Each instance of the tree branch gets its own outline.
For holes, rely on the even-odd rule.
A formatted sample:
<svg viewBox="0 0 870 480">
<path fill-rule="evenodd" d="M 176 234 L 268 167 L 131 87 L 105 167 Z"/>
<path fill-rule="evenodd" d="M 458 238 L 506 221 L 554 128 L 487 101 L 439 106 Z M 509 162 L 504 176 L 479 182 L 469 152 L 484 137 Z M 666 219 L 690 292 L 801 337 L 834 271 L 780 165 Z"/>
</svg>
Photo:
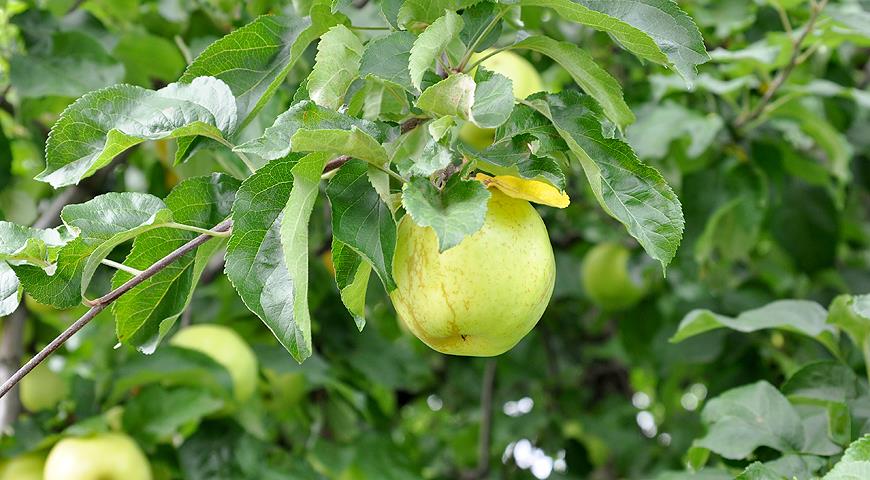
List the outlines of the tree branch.
<svg viewBox="0 0 870 480">
<path fill-rule="evenodd" d="M 5 319 L 3 336 L 0 340 L 0 375 L 4 378 L 13 374 L 19 366 L 21 357 L 23 353 L 23 332 L 28 314 L 23 298 L 17 309 Z M 16 390 L 12 395 L 0 401 L 0 432 L 4 431 L 14 422 L 21 410 L 20 400 Z"/>
<path fill-rule="evenodd" d="M 463 478 L 467 480 L 477 480 L 485 478 L 488 475 L 490 467 L 490 455 L 492 431 L 493 411 L 493 398 L 494 384 L 497 362 L 495 359 L 490 359 L 486 363 L 482 381 L 481 394 L 481 423 L 478 444 L 478 465 L 474 470 L 463 475 Z"/>
<path fill-rule="evenodd" d="M 18 382 L 86 325 L 113 302 L 137 286 L 158 273 L 171 264 L 186 254 L 194 250 L 214 237 L 209 234 L 201 234 L 164 257 L 153 265 L 114 290 L 92 302 L 91 307 L 86 313 L 51 342 L 0 386 L 0 398 L 4 397 Z M 213 232 L 225 232 L 230 230 L 232 226 L 232 220 L 226 220 L 212 228 Z"/>
</svg>

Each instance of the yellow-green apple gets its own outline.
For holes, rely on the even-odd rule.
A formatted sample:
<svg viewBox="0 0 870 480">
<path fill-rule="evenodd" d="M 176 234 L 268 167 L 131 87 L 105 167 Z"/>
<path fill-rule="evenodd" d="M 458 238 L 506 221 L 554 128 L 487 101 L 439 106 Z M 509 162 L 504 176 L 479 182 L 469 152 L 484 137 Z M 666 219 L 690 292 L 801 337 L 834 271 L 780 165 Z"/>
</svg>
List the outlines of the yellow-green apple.
<svg viewBox="0 0 870 480">
<path fill-rule="evenodd" d="M 630 251 L 620 244 L 605 242 L 595 246 L 585 255 L 581 269 L 582 282 L 588 298 L 594 303 L 605 310 L 614 311 L 623 310 L 629 308 L 638 302 L 645 293 L 642 285 L 631 277 L 628 265 Z"/>
<path fill-rule="evenodd" d="M 66 397 L 68 392 L 67 384 L 62 377 L 50 369 L 45 363 L 39 365 L 27 375 L 22 380 L 20 384 L 20 398 L 22 406 L 29 411 L 33 412 L 52 409 L 56 407 L 58 403 Z"/>
<path fill-rule="evenodd" d="M 400 221 L 393 271 L 397 287 L 390 295 L 398 315 L 412 333 L 432 348 L 446 354 L 477 356 L 496 356 L 512 348 L 533 328 L 541 317 L 552 294 L 555 280 L 555 264 L 553 252 L 545 225 L 537 212 L 527 201 L 512 198 L 492 188 L 484 224 L 480 230 L 466 237 L 456 246 L 440 253 L 436 234 L 431 228 L 418 226 L 408 214 Z"/>
<path fill-rule="evenodd" d="M 44 480 L 152 480 L 151 468 L 145 455 L 133 439 L 121 433 L 106 433 L 88 437 L 67 438 L 57 443 L 51 450 L 45 463 Z"/>
<path fill-rule="evenodd" d="M 234 384 L 234 397 L 240 403 L 249 399 L 255 391 L 257 381 L 258 367 L 256 356 L 250 347 L 239 334 L 227 327 L 211 324 L 198 324 L 181 329 L 172 339 L 170 343 L 175 346 L 195 350 L 207 355 L 227 369 Z"/>
<path fill-rule="evenodd" d="M 31 453 L 12 458 L 0 465 L 0 480 L 43 480 L 43 470 L 45 462 L 45 454 Z"/>
</svg>

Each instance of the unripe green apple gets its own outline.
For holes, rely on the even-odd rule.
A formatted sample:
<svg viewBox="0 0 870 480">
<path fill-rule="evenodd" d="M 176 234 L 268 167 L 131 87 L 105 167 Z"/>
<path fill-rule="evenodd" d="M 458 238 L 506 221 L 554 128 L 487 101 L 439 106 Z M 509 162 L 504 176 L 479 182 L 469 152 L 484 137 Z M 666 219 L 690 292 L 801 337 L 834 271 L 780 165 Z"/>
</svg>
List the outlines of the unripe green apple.
<svg viewBox="0 0 870 480">
<path fill-rule="evenodd" d="M 68 438 L 61 441 L 52 448 L 45 463 L 44 480 L 151 480 L 152 476 L 149 462 L 137 444 L 127 435 L 115 433 L 107 433 L 90 437 Z"/>
<path fill-rule="evenodd" d="M 545 225 L 536 210 L 526 201 L 512 198 L 492 188 L 484 226 L 456 246 L 439 254 L 436 233 L 430 227 L 419 227 L 408 214 L 400 221 L 393 271 L 397 287 L 390 295 L 398 315 L 412 333 L 432 348 L 446 354 L 477 356 L 496 356 L 512 348 L 533 328 L 543 314 L 553 291 L 555 279 L 555 259 Z"/>
<path fill-rule="evenodd" d="M 234 397 L 239 402 L 243 402 L 249 399 L 255 391 L 258 372 L 258 366 L 256 356 L 248 344 L 233 330 L 224 326 L 209 324 L 200 324 L 187 327 L 179 331 L 171 340 L 171 345 L 195 350 L 207 355 L 227 369 L 234 384 Z"/>
<path fill-rule="evenodd" d="M 541 77 L 533 65 L 522 57 L 510 51 L 503 51 L 488 58 L 479 64 L 489 70 L 503 75 L 512 81 L 514 96 L 518 99 L 523 99 L 536 92 L 543 91 L 544 87 Z M 481 128 L 467 121 L 460 129 L 460 138 L 464 141 L 478 149 L 483 149 L 492 144 L 495 130 Z M 478 59 L 490 54 L 493 50 L 487 50 L 471 57 L 471 64 Z"/>
<path fill-rule="evenodd" d="M 629 308 L 638 302 L 645 293 L 642 285 L 632 279 L 628 268 L 629 250 L 621 245 L 613 243 L 602 243 L 595 246 L 585 255 L 581 269 L 581 275 L 585 291 L 590 300 L 603 309 L 613 311 L 623 310 Z"/>
<path fill-rule="evenodd" d="M 20 400 L 23 407 L 27 410 L 33 412 L 52 409 L 56 407 L 58 403 L 66 397 L 68 392 L 68 388 L 67 384 L 61 376 L 51 370 L 44 363 L 39 365 L 21 380 L 20 387 Z"/>
<path fill-rule="evenodd" d="M 43 480 L 43 470 L 45 462 L 45 458 L 44 454 L 31 453 L 13 458 L 0 466 L 0 480 Z"/>
</svg>

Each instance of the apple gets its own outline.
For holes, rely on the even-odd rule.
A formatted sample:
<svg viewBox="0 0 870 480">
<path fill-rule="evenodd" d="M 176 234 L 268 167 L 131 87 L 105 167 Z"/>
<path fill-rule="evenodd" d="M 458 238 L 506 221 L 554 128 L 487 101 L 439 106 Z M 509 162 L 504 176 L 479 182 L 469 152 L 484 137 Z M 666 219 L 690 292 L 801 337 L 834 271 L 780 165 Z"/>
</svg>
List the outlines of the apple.
<svg viewBox="0 0 870 480">
<path fill-rule="evenodd" d="M 67 438 L 57 443 L 51 450 L 45 463 L 44 480 L 151 480 L 152 476 L 149 462 L 135 441 L 126 435 L 117 433 L 106 433 L 89 437 Z"/>
<path fill-rule="evenodd" d="M 39 365 L 21 380 L 20 387 L 20 400 L 23 407 L 30 412 L 53 409 L 62 400 L 67 396 L 68 390 L 67 384 L 61 376 L 49 369 L 45 363 Z"/>
<path fill-rule="evenodd" d="M 594 247 L 585 255 L 581 269 L 582 282 L 587 295 L 592 302 L 605 310 L 614 311 L 624 310 L 633 306 L 642 298 L 645 292 L 642 284 L 631 277 L 628 267 L 629 250 L 623 246 L 615 243 L 600 243 Z"/>
<path fill-rule="evenodd" d="M 0 480 L 43 480 L 43 470 L 45 462 L 45 454 L 31 453 L 12 458 L 0 465 Z"/>
<path fill-rule="evenodd" d="M 239 334 L 227 327 L 211 324 L 200 324 L 183 328 L 172 339 L 170 343 L 175 346 L 195 350 L 207 355 L 227 369 L 234 384 L 234 397 L 240 403 L 249 399 L 255 391 L 258 373 L 258 363 L 254 353 L 250 347 Z"/>
<path fill-rule="evenodd" d="M 479 64 L 489 70 L 503 75 L 512 81 L 514 96 L 518 99 L 523 99 L 536 92 L 545 90 L 540 75 L 532 64 L 522 57 L 510 51 L 503 51 L 488 58 Z M 486 129 L 478 127 L 470 122 L 466 122 L 460 129 L 460 138 L 464 141 L 478 149 L 484 149 L 493 143 L 494 129 Z M 492 53 L 491 49 L 475 55 L 471 57 L 471 64 L 483 57 Z"/>
<path fill-rule="evenodd" d="M 473 356 L 496 356 L 512 348 L 534 327 L 542 315 L 552 294 L 555 280 L 555 261 L 545 224 L 537 212 L 527 201 L 512 198 L 492 188 L 483 227 L 456 246 L 440 253 L 435 232 L 429 227 L 418 226 L 408 214 L 400 221 L 393 271 L 397 287 L 390 295 L 398 315 L 412 333 L 433 349 L 446 354 Z"/>
</svg>

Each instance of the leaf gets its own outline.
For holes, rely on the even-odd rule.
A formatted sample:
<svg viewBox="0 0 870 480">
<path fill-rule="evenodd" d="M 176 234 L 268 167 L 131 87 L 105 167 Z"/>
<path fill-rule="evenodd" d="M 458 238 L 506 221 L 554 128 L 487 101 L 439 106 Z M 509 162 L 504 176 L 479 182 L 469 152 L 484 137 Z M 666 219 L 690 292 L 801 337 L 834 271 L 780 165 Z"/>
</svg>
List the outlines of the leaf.
<svg viewBox="0 0 870 480">
<path fill-rule="evenodd" d="M 597 104 L 589 97 L 575 92 L 567 91 L 557 95 L 536 95 L 529 101 L 530 105 L 550 119 L 575 156 L 579 159 L 598 202 L 605 211 L 625 225 L 628 231 L 644 248 L 648 254 L 666 268 L 675 255 L 681 240 L 684 224 L 682 209 L 679 200 L 657 170 L 640 162 L 629 146 L 618 139 L 606 138 L 603 134 L 599 120 Z"/>
<path fill-rule="evenodd" d="M 870 435 L 866 435 L 851 444 L 843 455 L 841 459 L 828 474 L 823 477 L 823 480 L 861 480 L 867 478 L 870 473 Z"/>
<path fill-rule="evenodd" d="M 224 405 L 224 401 L 203 390 L 188 388 L 167 389 L 159 386 L 149 386 L 125 404 L 122 421 L 126 431 L 133 432 L 138 439 L 151 443 L 172 441 L 174 435 L 179 434 L 182 429 L 198 422 L 207 416 L 218 412 Z"/>
<path fill-rule="evenodd" d="M 581 88 L 598 102 L 609 119 L 622 129 L 635 121 L 635 116 L 624 100 L 622 89 L 618 81 L 595 62 L 588 52 L 568 42 L 559 42 L 544 36 L 532 36 L 518 42 L 511 48 L 527 49 L 541 53 L 550 57 L 564 68 Z"/>
<path fill-rule="evenodd" d="M 107 164 L 117 155 L 142 141 L 198 135 L 203 135 L 219 140 L 236 125 L 235 102 L 228 87 L 217 79 L 201 76 L 188 84 L 172 84 L 158 91 L 153 91 L 129 85 L 118 85 L 90 93 L 80 98 L 66 109 L 52 128 L 46 146 L 46 169 L 35 178 L 49 183 L 56 188 L 77 183 Z"/>
<path fill-rule="evenodd" d="M 427 24 L 431 24 L 444 14 L 444 10 L 456 11 L 464 9 L 479 2 L 481 0 L 405 0 L 398 11 L 397 16 L 397 24 L 402 27 L 411 27 L 412 23 Z"/>
<path fill-rule="evenodd" d="M 597 30 L 609 33 L 624 48 L 642 58 L 667 66 L 672 65 L 690 85 L 695 75 L 696 66 L 709 60 L 703 40 L 697 27 L 688 15 L 683 12 L 676 3 L 670 0 L 624 0 L 617 2 L 606 0 L 520 0 L 519 5 L 552 8 L 564 19 L 583 24 Z"/>
<path fill-rule="evenodd" d="M 53 262 L 59 248 L 66 244 L 76 235 L 65 227 L 53 229 L 38 229 L 0 220 L 0 261 L 10 261 L 17 264 L 23 263 L 46 268 Z"/>
<path fill-rule="evenodd" d="M 475 75 L 476 85 L 474 92 L 474 101 L 468 119 L 481 128 L 495 128 L 505 123 L 508 119 L 514 107 L 514 99 L 512 83 L 508 78 L 500 74 L 489 71 L 479 66 Z"/>
<path fill-rule="evenodd" d="M 660 159 L 666 157 L 673 141 L 684 138 L 690 139 L 684 152 L 691 158 L 699 157 L 714 143 L 718 134 L 724 128 L 724 121 L 716 114 L 703 115 L 672 101 L 667 101 L 662 104 L 657 102 L 649 104 L 640 110 L 638 121 L 627 129 L 627 140 L 639 157 L 646 159 Z M 678 148 L 682 148 L 682 144 L 678 144 Z"/>
<path fill-rule="evenodd" d="M 293 264 L 293 273 L 288 266 L 284 242 L 288 231 L 281 232 L 284 214 L 296 215 L 292 212 L 289 201 L 294 187 L 294 169 L 300 161 L 300 156 L 295 155 L 271 161 L 242 183 L 232 209 L 234 225 L 227 248 L 225 271 L 246 306 L 262 320 L 285 348 L 299 363 L 311 355 L 310 332 L 308 325 L 300 325 L 297 316 L 297 295 L 303 295 L 299 302 L 304 302 L 305 291 L 300 292 L 295 275 L 300 264 Z M 292 219 L 287 229 L 292 227 Z"/>
<path fill-rule="evenodd" d="M 125 82 L 147 87 L 152 85 L 152 81 L 157 80 L 165 82 L 171 82 L 178 78 L 186 66 L 185 60 L 176 44 L 165 38 L 147 33 L 135 31 L 130 31 L 123 34 L 113 49 L 113 56 L 123 62 L 125 70 Z"/>
<path fill-rule="evenodd" d="M 447 47 L 457 36 L 463 27 L 463 21 L 457 14 L 451 11 L 447 11 L 430 25 L 416 39 L 411 50 L 409 60 L 409 70 L 411 82 L 415 89 L 420 90 L 424 73 L 432 66 L 435 61 Z"/>
<path fill-rule="evenodd" d="M 179 82 L 192 83 L 196 77 L 207 76 L 216 77 L 228 85 L 235 99 L 239 121 L 239 128 L 244 127 L 269 100 L 308 45 L 323 34 L 331 27 L 341 21 L 341 17 L 329 14 L 328 7 L 316 6 L 317 14 L 310 17 L 263 16 L 223 37 L 206 48 L 187 68 Z"/>
<path fill-rule="evenodd" d="M 427 178 L 415 177 L 404 186 L 402 204 L 415 223 L 422 227 L 431 227 L 437 235 L 439 243 L 439 251 L 443 252 L 459 244 L 465 237 L 478 231 L 484 225 L 487 209 L 487 205 L 491 195 L 481 182 L 464 180 L 453 174 L 440 192 Z"/>
<path fill-rule="evenodd" d="M 454 160 L 454 154 L 451 150 L 434 139 L 425 128 L 417 128 L 403 135 L 396 141 L 393 152 L 391 162 L 395 164 L 400 174 L 404 177 L 420 176 L 425 177 L 445 168 Z"/>
<path fill-rule="evenodd" d="M 381 164 L 386 163 L 387 155 L 380 143 L 386 139 L 388 129 L 380 124 L 351 117 L 341 113 L 321 107 L 310 101 L 302 101 L 292 106 L 277 118 L 272 126 L 266 129 L 262 136 L 235 147 L 235 151 L 255 154 L 270 160 L 284 157 L 291 152 L 310 151 L 330 152 L 355 156 Z"/>
<path fill-rule="evenodd" d="M 857 296 L 845 295 L 840 295 L 833 300 L 830 307 L 827 323 L 835 326 L 848 334 L 856 346 L 861 346 L 867 345 L 870 340 L 870 295 L 861 295 Z"/>
<path fill-rule="evenodd" d="M 97 40 L 86 34 L 79 31 L 55 32 L 51 40 L 52 45 L 50 51 L 42 53 L 33 53 L 29 55 L 14 55 L 10 60 L 10 82 L 21 97 L 38 97 L 53 96 L 76 97 L 88 92 L 121 82 L 124 78 L 124 66 L 112 57 Z"/>
<path fill-rule="evenodd" d="M 4 261 L 0 261 L 0 317 L 4 317 L 12 313 L 18 307 L 20 299 L 20 284 L 17 277 L 11 267 Z"/>
<path fill-rule="evenodd" d="M 348 104 L 348 113 L 355 117 L 361 113 L 364 119 L 373 121 L 379 119 L 400 122 L 405 119 L 410 111 L 410 106 L 406 91 L 399 85 L 392 82 L 369 76 L 362 83 L 362 87 L 355 92 Z"/>
<path fill-rule="evenodd" d="M 13 154 L 11 144 L 2 127 L 0 127 L 0 192 L 11 183 L 12 178 L 12 170 Z"/>
<path fill-rule="evenodd" d="M 524 104 L 520 104 L 515 107 L 507 122 L 495 130 L 493 149 L 517 151 L 518 145 L 522 145 L 522 150 L 538 156 L 559 155 L 568 150 L 568 146 L 549 118 L 532 108 Z"/>
<path fill-rule="evenodd" d="M 795 401 L 823 404 L 830 402 L 846 403 L 868 394 L 868 390 L 851 368 L 836 361 L 819 361 L 804 366 L 790 376 L 780 389 L 790 400 Z"/>
<path fill-rule="evenodd" d="M 361 57 L 359 71 L 360 77 L 373 76 L 399 85 L 409 92 L 415 91 L 409 72 L 409 62 L 411 50 L 417 37 L 408 31 L 397 31 L 383 37 L 370 41 Z"/>
<path fill-rule="evenodd" d="M 65 225 L 78 234 L 77 238 L 59 249 L 55 270 L 49 274 L 37 267 L 25 265 L 14 267 L 25 290 L 37 301 L 60 308 L 69 308 L 78 305 L 100 261 L 118 245 L 146 231 L 163 226 L 172 220 L 171 213 L 161 200 L 151 195 L 133 192 L 116 193 L 112 192 L 94 198 L 86 203 L 66 206 L 60 215 Z"/>
<path fill-rule="evenodd" d="M 332 239 L 332 254 L 336 275 L 336 283 L 340 291 L 342 301 L 353 317 L 357 327 L 361 332 L 365 324 L 365 300 L 368 283 L 372 267 L 367 263 L 350 247 L 338 240 Z"/>
<path fill-rule="evenodd" d="M 804 444 L 804 431 L 800 417 L 784 396 L 767 382 L 762 381 L 753 384 L 729 390 L 708 402 L 702 412 L 702 420 L 708 427 L 708 433 L 696 443 L 709 449 L 728 459 L 744 459 L 760 446 L 766 446 L 784 452 L 800 451 Z"/>
<path fill-rule="evenodd" d="M 492 177 L 482 173 L 478 173 L 476 179 L 488 187 L 494 187 L 511 197 L 558 208 L 566 208 L 570 203 L 570 199 L 567 193 L 558 189 L 547 183 L 535 180 L 531 180 L 513 176 L 498 176 Z"/>
<path fill-rule="evenodd" d="M 389 208 L 382 200 L 368 179 L 368 167 L 364 161 L 352 160 L 340 168 L 328 184 L 326 190 L 332 209 L 332 225 L 334 238 L 345 244 L 369 262 L 381 279 L 388 291 L 395 289 L 395 282 L 392 276 L 392 266 L 397 234 L 395 221 Z"/>
<path fill-rule="evenodd" d="M 493 46 L 498 40 L 503 30 L 504 22 L 497 21 L 493 27 L 489 27 L 496 17 L 502 12 L 503 6 L 497 3 L 491 2 L 479 2 L 468 8 L 465 8 L 461 16 L 463 20 L 464 25 L 463 29 L 460 33 L 460 40 L 466 45 L 470 46 L 489 28 L 491 28 L 484 38 L 479 40 L 474 50 L 476 52 L 481 52 Z"/>
<path fill-rule="evenodd" d="M 783 477 L 767 466 L 759 462 L 754 462 L 747 467 L 744 471 L 737 476 L 734 480 L 783 480 Z"/>
<path fill-rule="evenodd" d="M 417 100 L 417 107 L 438 116 L 456 116 L 466 120 L 470 119 L 475 99 L 475 82 L 469 75 L 462 73 L 456 73 L 424 90 Z"/>
<path fill-rule="evenodd" d="M 307 83 L 310 98 L 318 105 L 335 110 L 342 105 L 344 96 L 352 82 L 358 77 L 361 58 L 365 48 L 357 36 L 349 29 L 343 25 L 336 25 L 321 37 L 317 50 L 314 66 Z"/>
<path fill-rule="evenodd" d="M 143 353 L 151 354 L 161 340 L 188 306 L 199 278 L 212 256 L 225 245 L 226 239 L 215 238 L 198 247 L 194 252 L 189 252 L 113 302 L 112 311 L 116 321 L 116 334 L 121 342 L 134 346 Z M 190 178 L 178 184 L 164 200 L 175 222 L 199 228 L 210 229 L 228 217 L 235 193 L 241 183 L 224 173 Z M 143 271 L 199 234 L 193 232 L 176 229 L 163 228 L 149 231 L 138 236 L 123 264 Z M 128 272 L 117 271 L 112 280 L 113 288 L 117 288 L 132 277 Z"/>
<path fill-rule="evenodd" d="M 744 312 L 734 318 L 717 314 L 708 310 L 698 309 L 690 311 L 681 321 L 676 333 L 669 339 L 673 344 L 702 333 L 719 328 L 728 328 L 745 333 L 768 329 L 780 329 L 797 333 L 817 339 L 836 354 L 839 350 L 837 346 L 835 331 L 832 327 L 826 324 L 827 312 L 822 306 L 815 302 L 804 300 L 778 300 L 762 307 Z"/>
<path fill-rule="evenodd" d="M 564 190 L 566 183 L 565 175 L 557 162 L 550 158 L 538 157 L 526 152 L 518 151 L 519 148 L 504 142 L 499 142 L 482 151 L 477 151 L 464 145 L 460 145 L 459 149 L 466 157 L 475 162 L 475 167 L 493 175 L 511 176 L 526 179 L 546 182 L 560 190 Z"/>
</svg>

